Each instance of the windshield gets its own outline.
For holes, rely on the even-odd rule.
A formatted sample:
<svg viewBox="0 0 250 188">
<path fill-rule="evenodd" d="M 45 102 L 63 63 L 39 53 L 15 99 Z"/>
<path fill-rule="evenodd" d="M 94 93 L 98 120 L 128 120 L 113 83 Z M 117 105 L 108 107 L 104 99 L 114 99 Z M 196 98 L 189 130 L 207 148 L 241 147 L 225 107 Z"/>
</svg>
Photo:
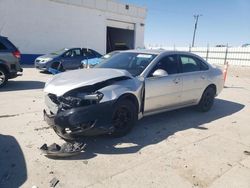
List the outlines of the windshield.
<svg viewBox="0 0 250 188">
<path fill-rule="evenodd" d="M 111 52 L 102 56 L 100 59 L 101 61 L 109 59 L 116 54 L 120 53 L 118 52 L 120 51 L 115 51 Z"/>
<path fill-rule="evenodd" d="M 51 53 L 49 54 L 53 55 L 60 55 L 67 51 L 68 49 L 65 48 Z"/>
<path fill-rule="evenodd" d="M 121 52 L 123 53 L 118 53 L 107 59 L 102 59 L 104 60 L 99 63 L 101 64 L 96 65 L 95 68 L 106 68 L 121 69 L 126 70 L 132 74 L 133 76 L 137 76 L 141 74 L 149 64 L 156 56 L 157 55 L 151 54 L 140 53 L 126 52 Z"/>
</svg>

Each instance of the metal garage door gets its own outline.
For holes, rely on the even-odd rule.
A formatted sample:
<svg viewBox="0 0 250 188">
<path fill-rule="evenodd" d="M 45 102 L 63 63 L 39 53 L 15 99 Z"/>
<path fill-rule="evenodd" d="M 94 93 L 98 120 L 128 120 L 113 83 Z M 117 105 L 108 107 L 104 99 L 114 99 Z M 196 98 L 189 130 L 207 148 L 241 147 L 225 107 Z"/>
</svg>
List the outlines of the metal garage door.
<svg viewBox="0 0 250 188">
<path fill-rule="evenodd" d="M 107 31 L 106 48 L 106 52 L 108 53 L 112 51 L 119 50 L 123 50 L 134 49 L 135 43 L 135 34 L 134 30 L 135 28 L 135 24 L 131 23 L 117 21 L 111 20 L 107 20 L 107 28 L 106 33 Z"/>
</svg>

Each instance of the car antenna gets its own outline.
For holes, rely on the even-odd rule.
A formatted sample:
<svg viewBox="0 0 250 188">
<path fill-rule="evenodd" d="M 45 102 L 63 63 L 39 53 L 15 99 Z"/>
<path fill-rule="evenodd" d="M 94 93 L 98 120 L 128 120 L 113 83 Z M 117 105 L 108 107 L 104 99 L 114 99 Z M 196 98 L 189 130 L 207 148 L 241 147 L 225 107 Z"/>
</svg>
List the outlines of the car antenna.
<svg viewBox="0 0 250 188">
<path fill-rule="evenodd" d="M 87 54 L 86 58 L 87 56 L 87 69 L 89 67 L 88 56 Z M 87 48 L 87 52 L 89 52 L 89 48 Z"/>
<path fill-rule="evenodd" d="M 0 37 L 1 35 L 3 30 L 6 24 L 6 22 L 5 22 L 0 29 Z"/>
</svg>

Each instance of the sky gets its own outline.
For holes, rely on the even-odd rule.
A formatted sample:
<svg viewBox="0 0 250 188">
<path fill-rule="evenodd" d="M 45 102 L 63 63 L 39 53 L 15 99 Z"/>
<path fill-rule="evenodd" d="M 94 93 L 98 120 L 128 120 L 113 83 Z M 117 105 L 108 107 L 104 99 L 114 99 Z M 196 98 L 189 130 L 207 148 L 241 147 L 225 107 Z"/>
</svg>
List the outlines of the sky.
<svg viewBox="0 0 250 188">
<path fill-rule="evenodd" d="M 245 43 L 250 43 L 250 0 L 120 0 L 123 2 L 146 7 L 148 11 L 145 26 L 145 44 L 147 45 L 180 46 L 191 46 L 195 20 L 193 16 L 195 14 L 203 14 L 199 19 L 195 43 L 195 46 L 214 46 L 220 44 L 227 44 L 230 46 L 240 46 Z"/>
</svg>

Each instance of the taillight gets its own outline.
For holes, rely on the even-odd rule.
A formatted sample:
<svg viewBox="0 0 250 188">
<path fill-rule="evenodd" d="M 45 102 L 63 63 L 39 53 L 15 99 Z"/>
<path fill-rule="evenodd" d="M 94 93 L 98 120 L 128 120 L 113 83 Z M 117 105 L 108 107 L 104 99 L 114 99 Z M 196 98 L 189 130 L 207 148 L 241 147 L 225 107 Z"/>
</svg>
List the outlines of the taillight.
<svg viewBox="0 0 250 188">
<path fill-rule="evenodd" d="M 21 54 L 20 51 L 17 50 L 13 52 L 13 54 L 16 58 L 20 59 L 21 58 Z"/>
</svg>

